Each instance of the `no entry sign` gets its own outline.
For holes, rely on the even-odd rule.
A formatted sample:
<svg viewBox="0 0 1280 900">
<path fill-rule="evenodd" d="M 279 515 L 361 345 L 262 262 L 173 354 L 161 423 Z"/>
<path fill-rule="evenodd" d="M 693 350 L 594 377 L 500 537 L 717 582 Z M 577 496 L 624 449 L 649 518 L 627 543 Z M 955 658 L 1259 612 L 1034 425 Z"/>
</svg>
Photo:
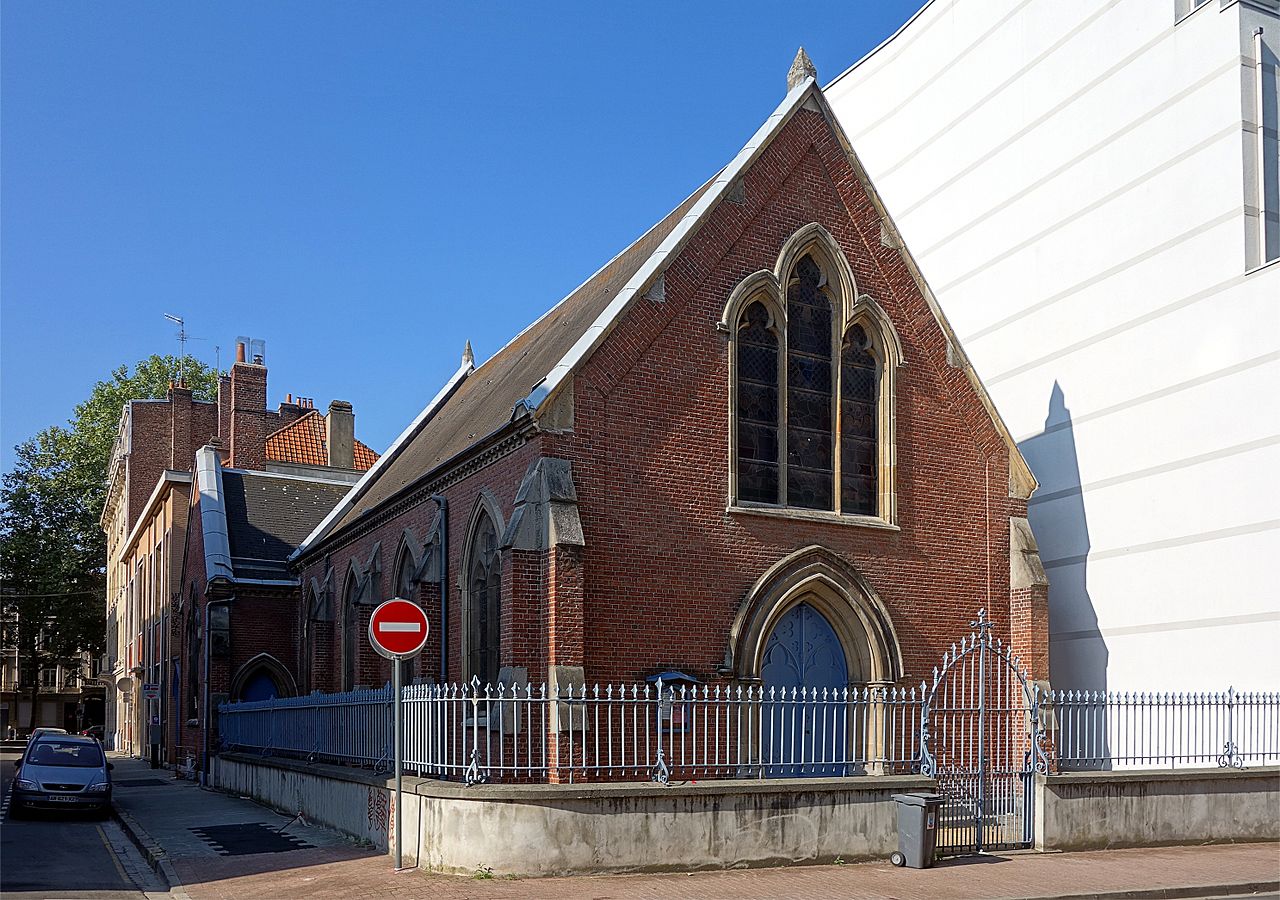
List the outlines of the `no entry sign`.
<svg viewBox="0 0 1280 900">
<path fill-rule="evenodd" d="M 415 604 L 405 599 L 396 598 L 384 602 L 375 609 L 370 620 L 369 631 L 370 642 L 377 653 L 389 659 L 399 659 L 413 656 L 421 651 L 427 639 L 429 627 L 425 612 Z"/>
</svg>

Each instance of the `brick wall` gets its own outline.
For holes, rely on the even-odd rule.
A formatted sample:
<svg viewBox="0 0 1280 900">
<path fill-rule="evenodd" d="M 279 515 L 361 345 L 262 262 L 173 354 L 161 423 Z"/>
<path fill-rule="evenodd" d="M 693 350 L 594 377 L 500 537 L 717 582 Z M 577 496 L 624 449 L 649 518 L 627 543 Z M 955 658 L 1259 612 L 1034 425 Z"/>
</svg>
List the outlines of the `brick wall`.
<svg viewBox="0 0 1280 900">
<path fill-rule="evenodd" d="M 746 204 L 722 203 L 666 271 L 666 302 L 639 300 L 574 379 L 574 431 L 542 434 L 512 454 L 443 490 L 449 501 L 450 678 L 461 675 L 460 577 L 467 526 L 481 488 L 492 491 L 507 519 L 527 464 L 540 453 L 571 460 L 586 544 L 581 553 L 508 551 L 503 562 L 503 664 L 527 666 L 533 679 L 544 678 L 548 661 L 585 665 L 587 682 L 639 679 L 672 667 L 715 681 L 726 652 L 730 624 L 753 583 L 777 560 L 811 543 L 825 546 L 859 571 L 886 604 L 902 648 L 906 683 L 919 683 L 984 605 L 1006 641 L 1014 633 L 1038 675 L 1047 657 L 1043 610 L 1034 597 L 1009 599 L 1009 515 L 1025 515 L 1025 503 L 1008 498 L 1009 451 L 964 373 L 947 362 L 947 340 L 898 252 L 881 244 L 881 221 L 822 116 L 801 110 L 745 175 Z M 787 237 L 815 220 L 835 237 L 853 268 L 859 291 L 873 296 L 893 322 L 905 351 L 895 394 L 899 531 L 728 513 L 728 341 L 716 327 L 731 291 L 747 274 L 772 267 Z M 437 511 L 426 499 L 402 509 L 374 514 L 374 525 L 339 535 L 330 545 L 338 623 L 314 645 L 316 688 L 336 684 L 342 587 L 350 558 L 365 559 L 380 540 L 383 565 L 380 599 L 390 596 L 397 546 L 406 525 L 422 537 Z M 381 685 L 388 669 L 366 646 L 367 608 L 360 617 L 360 680 Z M 324 560 L 312 557 L 303 576 L 322 578 Z M 435 672 L 438 644 L 423 660 L 424 671 Z"/>
</svg>

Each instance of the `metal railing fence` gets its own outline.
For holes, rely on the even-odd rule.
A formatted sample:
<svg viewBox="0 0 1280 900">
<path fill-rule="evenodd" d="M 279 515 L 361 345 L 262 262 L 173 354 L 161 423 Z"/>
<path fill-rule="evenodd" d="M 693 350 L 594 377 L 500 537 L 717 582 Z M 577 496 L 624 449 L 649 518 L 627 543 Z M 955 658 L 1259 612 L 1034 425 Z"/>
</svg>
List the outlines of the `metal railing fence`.
<svg viewBox="0 0 1280 900">
<path fill-rule="evenodd" d="M 584 686 L 473 684 L 405 686 L 405 770 L 419 775 L 467 781 L 584 781 L 841 776 L 919 771 L 921 720 L 925 695 L 921 689 L 781 689 L 758 686 L 632 684 Z M 1186 693 L 1050 691 L 1036 696 L 1053 765 L 1060 771 L 1133 768 L 1270 765 L 1280 763 L 1280 692 Z M 384 688 L 221 705 L 218 734 L 224 748 L 386 769 L 390 765 L 392 690 Z"/>
<path fill-rule="evenodd" d="M 920 702 L 915 690 L 834 689 L 784 690 L 754 686 L 665 686 L 660 683 L 639 685 L 569 686 L 557 690 L 546 685 L 416 685 L 405 689 L 406 768 L 417 773 L 475 781 L 540 780 L 573 781 L 654 779 L 661 782 L 705 778 L 761 778 L 824 775 L 835 777 L 884 771 L 909 772 L 916 762 Z"/>
<path fill-rule="evenodd" d="M 1042 702 L 1055 718 L 1056 729 L 1051 732 L 1057 765 L 1061 771 L 1098 769 L 1265 765 L 1280 763 L 1280 692 L 1237 692 L 1230 688 L 1224 692 L 1133 692 L 1049 691 Z"/>
<path fill-rule="evenodd" d="M 391 726 L 392 688 L 385 687 L 330 694 L 315 693 L 303 696 L 226 704 L 219 707 L 218 732 L 223 747 L 254 750 L 266 755 L 293 756 L 313 760 L 384 768 L 391 757 Z"/>
</svg>

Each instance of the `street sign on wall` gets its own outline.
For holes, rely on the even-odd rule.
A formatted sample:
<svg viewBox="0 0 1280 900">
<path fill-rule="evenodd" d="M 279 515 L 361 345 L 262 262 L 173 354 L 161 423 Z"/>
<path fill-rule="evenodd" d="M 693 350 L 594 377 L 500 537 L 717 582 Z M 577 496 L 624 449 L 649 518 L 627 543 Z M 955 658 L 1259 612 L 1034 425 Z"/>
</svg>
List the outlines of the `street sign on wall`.
<svg viewBox="0 0 1280 900">
<path fill-rule="evenodd" d="M 376 652 L 389 659 L 401 659 L 413 656 L 420 652 L 425 644 L 429 630 L 429 626 L 426 614 L 419 606 L 405 599 L 396 598 L 384 602 L 375 609 L 370 619 L 369 639 Z"/>
<path fill-rule="evenodd" d="M 160 685 L 157 683 L 144 683 L 142 686 L 142 695 L 144 699 L 151 700 L 157 700 L 160 696 Z"/>
</svg>

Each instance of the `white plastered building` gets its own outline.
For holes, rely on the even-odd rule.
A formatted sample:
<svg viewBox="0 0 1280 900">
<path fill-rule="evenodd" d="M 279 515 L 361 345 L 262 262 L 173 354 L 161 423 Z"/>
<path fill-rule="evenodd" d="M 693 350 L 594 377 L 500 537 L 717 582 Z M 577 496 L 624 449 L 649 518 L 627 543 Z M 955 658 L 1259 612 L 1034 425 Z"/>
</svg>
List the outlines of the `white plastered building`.
<svg viewBox="0 0 1280 900">
<path fill-rule="evenodd" d="M 1030 514 L 1050 581 L 1052 679 L 1056 688 L 1162 689 L 1280 688 L 1280 597 L 1274 573 L 1280 549 L 1280 161 L 1277 149 L 1277 56 L 1280 52 L 1280 1 L 1264 0 L 933 0 L 887 41 L 828 85 L 827 94 L 856 151 L 1041 483 Z"/>
</svg>

